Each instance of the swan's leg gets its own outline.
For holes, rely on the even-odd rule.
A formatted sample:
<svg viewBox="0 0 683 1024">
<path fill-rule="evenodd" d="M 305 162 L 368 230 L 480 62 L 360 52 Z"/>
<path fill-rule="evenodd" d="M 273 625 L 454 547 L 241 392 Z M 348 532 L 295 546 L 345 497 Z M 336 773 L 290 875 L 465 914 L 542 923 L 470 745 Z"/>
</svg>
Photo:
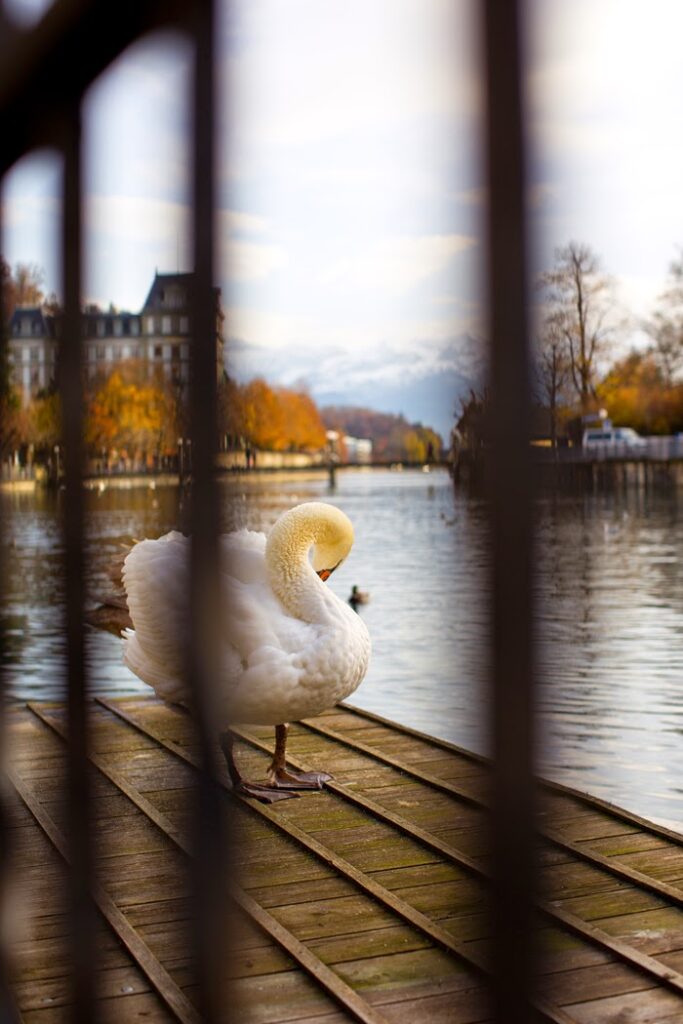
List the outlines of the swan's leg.
<svg viewBox="0 0 683 1024">
<path fill-rule="evenodd" d="M 332 779 L 332 775 L 322 772 L 296 772 L 286 767 L 286 745 L 289 725 L 284 723 L 276 726 L 276 742 L 274 756 L 269 769 L 268 776 L 270 784 L 281 789 L 321 789 L 324 783 Z"/>
<path fill-rule="evenodd" d="M 220 734 L 219 740 L 226 762 L 234 793 L 257 799 L 262 802 L 267 803 L 298 796 L 297 793 L 281 791 L 271 785 L 251 782 L 244 780 L 236 764 L 234 757 L 234 737 L 229 730 Z"/>
</svg>

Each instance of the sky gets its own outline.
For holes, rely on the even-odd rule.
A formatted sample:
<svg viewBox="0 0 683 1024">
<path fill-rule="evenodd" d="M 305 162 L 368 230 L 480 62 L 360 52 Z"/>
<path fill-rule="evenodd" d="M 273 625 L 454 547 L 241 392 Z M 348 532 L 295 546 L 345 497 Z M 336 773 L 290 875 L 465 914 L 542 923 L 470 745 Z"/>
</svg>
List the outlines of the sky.
<svg viewBox="0 0 683 1024">
<path fill-rule="evenodd" d="M 259 373 L 276 383 L 307 383 L 317 401 L 365 404 L 417 418 L 447 433 L 458 395 L 481 373 L 486 327 L 482 233 L 485 204 L 477 0 L 235 0 L 220 10 L 217 262 L 226 315 L 229 368 L 242 380 Z M 678 43 L 683 34 L 683 5 L 677 0 L 533 0 L 527 4 L 526 83 L 533 273 L 551 265 L 555 247 L 577 238 L 598 252 L 626 311 L 620 343 L 627 347 L 664 285 L 667 269 L 683 241 L 683 209 L 678 195 L 683 175 L 683 140 L 678 125 L 683 72 Z M 163 33 L 138 42 L 89 90 L 84 113 L 86 266 L 85 299 L 139 310 L 155 271 L 190 270 L 188 196 L 188 93 L 193 55 L 185 40 Z M 42 152 L 24 160 L 9 174 L 3 193 L 5 257 L 43 265 L 47 289 L 59 292 L 58 244 L 60 169 L 57 159 Z M 26 21 L 39 15 L 45 0 L 11 0 L 8 8 Z"/>
</svg>

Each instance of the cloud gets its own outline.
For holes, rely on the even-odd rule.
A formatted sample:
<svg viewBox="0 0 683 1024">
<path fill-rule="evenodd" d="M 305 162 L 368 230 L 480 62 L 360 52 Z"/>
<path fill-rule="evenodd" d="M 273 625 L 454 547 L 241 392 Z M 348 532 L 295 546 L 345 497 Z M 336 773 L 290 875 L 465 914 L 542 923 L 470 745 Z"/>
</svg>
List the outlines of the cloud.
<svg viewBox="0 0 683 1024">
<path fill-rule="evenodd" d="M 469 38 L 474 12 L 471 4 L 454 5 L 446 0 L 393 0 L 368 4 L 365 0 L 348 0 L 343 4 L 306 0 L 265 0 L 257 5 L 244 1 L 233 4 L 233 53 L 228 66 L 231 102 L 225 114 L 231 118 L 234 137 L 238 142 L 279 147 L 301 146 L 345 135 L 357 136 L 429 117 L 443 117 L 478 109 L 480 95 Z"/>
<path fill-rule="evenodd" d="M 241 282 L 251 282 L 263 279 L 286 264 L 287 258 L 285 249 L 277 245 L 231 239 L 227 234 L 221 244 L 221 257 L 224 270 L 233 280 Z"/>
<path fill-rule="evenodd" d="M 184 203 L 127 196 L 99 195 L 86 198 L 86 226 L 91 235 L 93 247 L 93 257 L 97 259 L 99 250 L 106 247 L 106 240 L 116 240 L 127 245 L 143 246 L 155 255 L 155 263 L 166 268 L 174 268 L 179 261 L 181 269 L 189 267 L 192 259 L 190 245 L 192 229 L 190 208 Z M 218 215 L 216 225 L 221 261 L 234 280 L 247 282 L 262 279 L 286 263 L 286 253 L 282 247 L 265 241 L 234 237 L 238 235 L 265 235 L 268 231 L 268 223 L 264 218 L 241 211 L 226 210 Z"/>
<path fill-rule="evenodd" d="M 261 235 L 268 232 L 270 225 L 267 218 L 239 210 L 226 210 L 221 215 L 221 227 L 231 233 L 251 235 Z"/>
<path fill-rule="evenodd" d="M 360 288 L 402 292 L 433 276 L 446 268 L 454 256 L 476 244 L 475 239 L 464 235 L 446 234 L 447 235 L 399 236 L 382 239 L 355 257 L 341 261 L 322 277 L 325 282 Z"/>
</svg>

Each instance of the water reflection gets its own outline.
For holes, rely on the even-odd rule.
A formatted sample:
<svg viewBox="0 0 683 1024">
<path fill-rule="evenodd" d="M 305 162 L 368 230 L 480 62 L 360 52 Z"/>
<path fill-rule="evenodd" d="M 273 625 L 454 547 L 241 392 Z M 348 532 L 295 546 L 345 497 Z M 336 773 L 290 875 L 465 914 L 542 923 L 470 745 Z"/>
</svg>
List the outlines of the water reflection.
<svg viewBox="0 0 683 1024">
<path fill-rule="evenodd" d="M 682 539 L 677 492 L 549 501 L 543 505 L 539 526 L 540 565 L 538 595 L 543 632 L 541 655 L 544 681 L 540 705 L 546 736 L 544 758 L 556 775 L 649 816 L 682 823 L 683 809 L 679 780 L 683 763 L 680 739 L 683 717 L 680 701 L 683 660 L 683 581 L 679 555 Z"/>
<path fill-rule="evenodd" d="M 661 820 L 683 823 L 682 769 L 683 579 L 679 556 L 683 539 L 676 494 L 546 499 L 539 507 L 537 599 L 542 638 L 539 654 L 544 677 L 538 706 L 546 739 L 541 754 L 545 772 Z M 373 637 L 373 660 L 366 680 L 354 698 L 356 704 L 479 751 L 485 749 L 486 607 L 482 591 L 489 560 L 482 503 L 453 492 L 448 475 L 386 472 L 339 472 L 332 492 L 325 477 L 253 477 L 223 482 L 223 528 L 267 529 L 284 508 L 317 497 L 340 505 L 355 523 L 355 550 L 328 584 L 346 601 L 354 584 L 371 596 L 359 609 Z M 4 615 L 9 634 L 10 672 L 14 694 L 21 699 L 59 696 L 63 581 L 60 575 L 59 496 L 40 492 L 34 495 L 0 495 L 6 530 L 9 599 Z M 88 499 L 88 590 L 93 596 L 109 588 L 108 565 L 132 539 L 158 535 L 183 523 L 187 515 L 176 487 L 90 492 Z M 118 638 L 91 630 L 87 637 L 95 692 L 146 692 L 147 688 L 123 666 Z"/>
</svg>

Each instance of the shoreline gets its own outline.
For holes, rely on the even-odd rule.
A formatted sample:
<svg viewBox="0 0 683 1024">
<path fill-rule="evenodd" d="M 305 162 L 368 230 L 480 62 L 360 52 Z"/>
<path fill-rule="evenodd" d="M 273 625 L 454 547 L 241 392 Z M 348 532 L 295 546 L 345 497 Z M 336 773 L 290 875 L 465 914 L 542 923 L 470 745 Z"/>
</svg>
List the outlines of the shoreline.
<svg viewBox="0 0 683 1024">
<path fill-rule="evenodd" d="M 83 476 L 83 487 L 88 490 L 104 490 L 109 488 L 130 489 L 141 487 L 153 489 L 157 487 L 179 486 L 188 481 L 187 477 L 182 481 L 177 473 L 161 471 L 144 473 L 138 472 Z M 215 478 L 220 481 L 235 479 L 243 480 L 255 477 L 267 478 L 272 480 L 294 478 L 300 479 L 330 476 L 330 467 L 324 464 L 301 466 L 266 466 L 247 469 L 242 467 L 218 468 Z M 444 462 L 426 463 L 403 463 L 342 464 L 334 467 L 335 473 L 384 471 L 391 472 L 439 472 L 448 470 L 448 464 Z M 41 487 L 55 487 L 44 479 L 0 480 L 0 490 L 12 493 L 31 493 Z"/>
</svg>

